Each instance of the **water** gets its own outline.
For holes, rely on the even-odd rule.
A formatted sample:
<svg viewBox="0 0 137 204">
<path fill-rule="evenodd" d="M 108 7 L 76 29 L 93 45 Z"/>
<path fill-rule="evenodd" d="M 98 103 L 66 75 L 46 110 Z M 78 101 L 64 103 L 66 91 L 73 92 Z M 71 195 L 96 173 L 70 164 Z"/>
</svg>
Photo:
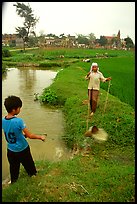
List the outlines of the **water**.
<svg viewBox="0 0 137 204">
<path fill-rule="evenodd" d="M 59 161 L 64 159 L 68 159 L 70 155 L 68 150 L 65 145 L 61 137 L 64 133 L 65 122 L 62 111 L 58 109 L 50 109 L 50 108 L 40 104 L 39 101 L 34 101 L 34 93 L 42 93 L 43 89 L 51 84 L 56 76 L 57 72 L 49 70 L 41 70 L 34 68 L 30 68 L 24 67 L 19 69 L 15 68 L 10 68 L 6 75 L 2 80 L 2 116 L 5 116 L 7 113 L 3 104 L 5 98 L 9 95 L 15 95 L 20 97 L 23 101 L 23 105 L 20 112 L 18 117 L 22 117 L 31 133 L 40 134 L 47 133 L 47 136 L 45 142 L 43 142 L 40 140 L 27 139 L 31 149 L 32 154 L 34 161 L 39 160 L 43 160 L 43 159 L 51 161 Z M 2 180 L 5 180 L 9 175 L 9 166 L 6 154 L 7 151 L 5 137 L 2 131 Z"/>
</svg>

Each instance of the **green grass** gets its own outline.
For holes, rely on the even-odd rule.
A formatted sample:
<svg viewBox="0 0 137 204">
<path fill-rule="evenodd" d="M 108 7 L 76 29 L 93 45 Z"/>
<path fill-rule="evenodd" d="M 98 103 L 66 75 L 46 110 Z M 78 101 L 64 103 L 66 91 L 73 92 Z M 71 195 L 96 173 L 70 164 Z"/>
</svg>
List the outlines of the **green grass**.
<svg viewBox="0 0 137 204">
<path fill-rule="evenodd" d="M 18 182 L 8 187 L 6 185 L 2 190 L 2 201 L 5 202 L 135 202 L 135 145 L 135 121 L 134 108 L 127 103 L 121 102 L 120 97 L 116 97 L 110 92 L 108 99 L 107 107 L 105 113 L 103 112 L 106 98 L 105 86 L 101 88 L 98 106 L 97 110 L 91 121 L 89 118 L 89 126 L 94 125 L 105 130 L 109 136 L 107 141 L 103 143 L 96 143 L 90 138 L 85 138 L 84 134 L 86 130 L 88 109 L 87 105 L 83 105 L 82 101 L 87 99 L 87 88 L 88 82 L 84 79 L 85 75 L 89 69 L 91 63 L 85 63 L 80 60 L 80 61 L 71 64 L 59 72 L 54 82 L 48 89 L 50 89 L 49 101 L 58 100 L 59 105 L 61 105 L 65 118 L 66 123 L 63 138 L 69 148 L 72 148 L 76 142 L 80 148 L 84 148 L 85 142 L 89 144 L 91 148 L 91 151 L 86 157 L 81 154 L 75 155 L 72 159 L 55 163 L 46 161 L 35 161 L 38 171 L 38 175 L 34 178 L 29 178 L 23 168 L 22 170 Z M 128 85 L 132 84 L 134 70 L 134 60 L 130 52 L 118 52 L 114 54 L 120 57 L 101 59 L 97 59 L 97 61 L 103 74 L 112 76 L 112 83 L 111 92 L 113 87 L 117 87 L 117 81 L 120 80 L 122 87 L 125 79 L 119 76 L 130 76 L 128 79 Z M 92 54 L 92 51 L 83 50 L 80 55 L 84 57 L 87 54 Z M 74 51 L 70 54 L 68 49 L 69 56 L 74 55 Z M 75 57 L 79 52 L 75 51 Z M 128 67 L 132 67 L 129 72 Z M 120 92 L 120 88 L 115 89 Z M 108 84 L 106 82 L 106 90 Z M 125 89 L 127 91 L 127 85 Z M 133 84 L 131 88 L 132 91 Z"/>
<path fill-rule="evenodd" d="M 83 134 L 86 128 L 87 114 L 87 105 L 82 105 L 83 100 L 87 99 L 87 86 L 88 82 L 84 78 L 85 71 L 79 65 L 78 63 L 68 68 L 64 69 L 64 71 L 59 72 L 54 83 L 49 88 L 54 91 L 60 100 L 64 101 L 65 105 L 64 110 L 65 115 L 66 113 L 67 127 L 67 136 L 65 137 L 66 141 L 71 148 L 75 140 L 80 143 L 83 137 Z M 106 92 L 101 88 L 99 99 L 99 106 L 95 115 L 92 120 L 92 124 L 99 126 L 104 129 L 111 135 L 109 140 L 111 144 L 125 144 L 125 145 L 134 143 L 134 109 L 126 103 L 122 103 L 119 99 L 109 94 L 107 106 L 105 114 L 104 113 L 104 107 L 106 99 Z M 89 120 L 89 126 L 91 123 Z M 123 128 L 124 125 L 127 128 Z"/>
<path fill-rule="evenodd" d="M 76 156 L 71 160 L 54 163 L 50 163 L 46 161 L 42 161 L 36 162 L 36 166 L 39 171 L 38 175 L 34 178 L 29 178 L 23 170 L 17 183 L 4 189 L 3 197 L 2 201 L 5 202 L 132 202 L 134 198 L 134 172 L 134 166 L 128 163 L 123 160 L 122 161 L 113 159 L 108 155 L 107 156 L 107 151 L 101 155 L 103 156 L 96 156 L 91 153 L 88 157 Z"/>
<path fill-rule="evenodd" d="M 111 84 L 110 91 L 111 94 L 117 97 L 122 101 L 126 103 L 131 105 L 134 109 L 135 105 L 135 61 L 133 57 L 129 56 L 125 57 L 111 58 L 109 58 L 105 60 L 100 60 L 99 62 L 100 68 L 104 75 L 105 76 L 111 76 L 112 78 Z M 108 87 L 106 83 L 104 85 L 104 83 L 100 85 L 103 89 L 107 90 Z"/>
<path fill-rule="evenodd" d="M 112 76 L 112 84 L 110 88 L 110 93 L 118 98 L 122 101 L 130 105 L 135 109 L 135 56 L 133 51 L 118 50 L 92 49 L 37 49 L 31 50 L 27 50 L 23 52 L 19 50 L 15 51 L 11 51 L 12 57 L 3 58 L 3 66 L 24 66 L 32 64 L 34 66 L 39 66 L 43 69 L 57 68 L 61 67 L 64 68 L 74 63 L 79 62 L 79 67 L 85 69 L 85 75 L 89 71 L 91 63 L 95 61 L 99 64 L 100 70 L 104 75 L 105 77 Z M 101 88 L 107 91 L 108 87 L 107 83 L 101 84 Z M 90 58 L 91 62 L 89 64 L 81 61 L 86 58 Z M 59 55 L 64 55 L 64 58 L 60 58 Z M 103 57 L 107 55 L 107 59 Z"/>
</svg>

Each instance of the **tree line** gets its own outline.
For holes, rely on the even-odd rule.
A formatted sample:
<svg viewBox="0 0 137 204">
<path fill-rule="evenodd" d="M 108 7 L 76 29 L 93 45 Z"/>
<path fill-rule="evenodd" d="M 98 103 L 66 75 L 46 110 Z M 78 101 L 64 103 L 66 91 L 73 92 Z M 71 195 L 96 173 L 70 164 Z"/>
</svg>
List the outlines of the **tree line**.
<svg viewBox="0 0 137 204">
<path fill-rule="evenodd" d="M 71 36 L 69 35 L 65 36 L 64 33 L 57 36 L 56 35 L 51 33 L 46 35 L 45 34 L 41 32 L 40 34 L 41 35 L 37 37 L 35 31 L 35 27 L 39 20 L 39 18 L 35 17 L 31 7 L 30 8 L 29 2 L 27 6 L 23 3 L 18 2 L 12 6 L 14 6 L 16 7 L 16 11 L 18 15 L 22 18 L 24 18 L 24 21 L 23 26 L 15 28 L 16 30 L 17 36 L 23 40 L 24 50 L 26 45 L 33 46 L 37 45 L 38 41 L 45 42 L 45 37 L 51 37 L 55 39 L 70 39 Z M 98 38 L 97 40 L 94 34 L 95 33 L 90 33 L 90 34 L 86 36 L 87 35 L 77 34 L 75 40 L 77 43 L 78 44 L 83 44 L 87 46 L 92 48 L 93 46 L 98 44 L 101 46 L 105 46 L 109 44 L 113 45 L 116 47 L 121 46 L 119 47 L 134 48 L 134 44 L 131 38 L 129 37 L 125 37 L 127 38 L 123 39 L 123 43 L 121 43 L 117 37 L 118 36 L 114 36 L 111 41 L 112 42 L 108 42 L 107 38 L 104 36 L 100 36 L 99 40 Z"/>
</svg>

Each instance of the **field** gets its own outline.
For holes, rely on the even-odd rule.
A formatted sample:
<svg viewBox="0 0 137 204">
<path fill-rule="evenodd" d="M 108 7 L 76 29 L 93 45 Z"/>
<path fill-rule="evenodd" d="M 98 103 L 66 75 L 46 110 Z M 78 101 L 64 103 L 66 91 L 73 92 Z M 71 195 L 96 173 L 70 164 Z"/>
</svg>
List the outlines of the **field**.
<svg viewBox="0 0 137 204">
<path fill-rule="evenodd" d="M 3 62 L 11 66 L 21 63 L 20 67 L 24 63 L 33 63 L 34 65 L 38 65 L 42 67 L 49 68 L 53 67 L 66 66 L 71 62 L 75 62 L 77 61 L 81 62 L 81 66 L 85 68 L 85 71 L 89 71 L 92 62 L 97 62 L 100 68 L 100 70 L 106 77 L 111 76 L 112 80 L 110 91 L 111 94 L 117 97 L 122 101 L 130 105 L 135 109 L 135 56 L 133 51 L 117 50 L 103 50 L 75 49 L 47 49 L 43 50 L 39 49 L 33 50 L 26 50 L 26 53 L 23 53 L 19 50 L 12 52 L 12 57 L 3 58 Z M 101 86 L 104 90 L 108 90 L 107 84 L 101 84 Z M 82 60 L 85 59 L 90 59 L 90 63 L 83 63 Z M 60 56 L 64 56 L 64 58 L 60 58 Z"/>
<path fill-rule="evenodd" d="M 55 105 L 60 108 L 64 113 L 66 123 L 65 128 L 65 133 L 63 138 L 69 148 L 73 149 L 76 144 L 79 151 L 75 153 L 73 158 L 68 161 L 64 161 L 55 163 L 50 163 L 47 161 L 35 161 L 39 172 L 37 178 L 28 178 L 24 171 L 22 171 L 18 182 L 8 187 L 3 187 L 2 196 L 3 202 L 135 202 L 135 112 L 135 93 L 135 59 L 134 52 L 130 51 L 106 50 L 71 50 L 58 49 L 48 50 L 30 50 L 25 53 L 18 51 L 12 53 L 12 57 L 8 58 L 3 58 L 3 62 L 8 66 L 27 66 L 31 64 L 38 66 L 43 69 L 53 69 L 60 70 L 52 85 L 44 90 L 41 99 L 51 105 Z M 111 75 L 112 81 L 106 111 L 103 111 L 107 93 L 108 83 L 101 84 L 99 103 L 97 110 L 92 119 L 89 119 L 89 126 L 94 125 L 103 129 L 109 134 L 109 139 L 103 143 L 96 143 L 90 138 L 85 138 L 84 134 L 86 130 L 87 122 L 87 105 L 82 103 L 87 97 L 87 87 L 88 83 L 85 79 L 85 75 L 89 70 L 92 62 L 97 62 L 101 71 L 106 77 Z M 84 150 L 86 143 L 91 148 L 85 156 L 81 150 Z M 82 61 L 90 57 L 90 63 Z M 60 55 L 64 56 L 62 59 Z"/>
</svg>

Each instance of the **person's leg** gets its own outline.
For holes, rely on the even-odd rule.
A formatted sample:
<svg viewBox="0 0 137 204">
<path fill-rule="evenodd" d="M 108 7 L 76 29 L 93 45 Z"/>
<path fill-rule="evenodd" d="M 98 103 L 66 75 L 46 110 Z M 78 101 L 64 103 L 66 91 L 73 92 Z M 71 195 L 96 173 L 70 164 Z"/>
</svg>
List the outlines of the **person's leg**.
<svg viewBox="0 0 137 204">
<path fill-rule="evenodd" d="M 97 106 L 98 99 L 99 91 L 97 90 L 92 90 L 92 112 L 95 113 Z"/>
<path fill-rule="evenodd" d="M 19 177 L 20 163 L 18 157 L 18 153 L 10 151 L 11 150 L 7 150 L 7 155 L 10 167 L 10 174 L 11 180 L 11 184 L 17 181 L 18 177 Z"/>
<path fill-rule="evenodd" d="M 27 147 L 23 152 L 22 150 L 20 157 L 20 161 L 24 167 L 29 176 L 37 175 L 36 174 L 37 172 L 34 161 L 33 160 L 30 150 L 30 147 Z"/>
<path fill-rule="evenodd" d="M 90 89 L 88 89 L 88 99 L 90 103 L 90 108 L 92 112 L 92 90 Z"/>
</svg>

